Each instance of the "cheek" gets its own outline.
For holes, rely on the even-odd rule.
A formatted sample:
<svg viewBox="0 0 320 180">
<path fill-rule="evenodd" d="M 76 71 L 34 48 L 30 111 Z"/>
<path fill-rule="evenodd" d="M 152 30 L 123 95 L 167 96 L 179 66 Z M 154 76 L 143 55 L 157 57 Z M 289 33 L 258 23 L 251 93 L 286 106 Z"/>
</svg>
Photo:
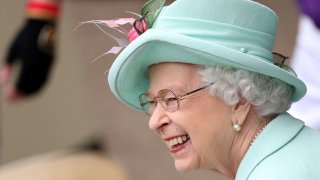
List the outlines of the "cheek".
<svg viewBox="0 0 320 180">
<path fill-rule="evenodd" d="M 197 101 L 200 100 L 193 100 L 193 104 L 184 104 L 181 107 L 181 113 L 183 117 L 181 122 L 187 131 L 192 141 L 192 145 L 200 165 L 200 167 L 205 168 L 210 166 L 209 164 L 216 161 L 223 152 L 220 152 L 221 148 L 226 140 L 226 135 L 228 127 L 231 127 L 231 108 L 222 102 L 212 103 L 214 101 L 201 100 L 203 101 Z"/>
<path fill-rule="evenodd" d="M 212 158 L 217 159 L 215 158 L 216 154 L 216 150 L 219 146 L 215 143 L 217 143 L 217 138 L 216 140 L 217 135 L 213 129 L 212 124 L 208 124 L 206 120 L 202 119 L 201 116 L 195 116 L 190 113 L 185 114 L 190 120 L 192 116 L 192 121 L 190 121 L 184 125 L 184 126 L 191 139 L 191 144 L 192 148 L 188 157 L 188 163 L 185 163 L 187 166 L 183 168 L 178 168 L 179 170 L 183 169 L 188 171 L 194 169 L 212 169 Z M 176 160 L 176 167 L 182 167 L 184 166 L 178 165 Z"/>
<path fill-rule="evenodd" d="M 215 128 L 214 124 L 210 123 L 208 123 L 208 121 L 200 117 L 194 122 L 193 122 L 191 128 L 190 126 L 189 134 L 192 140 L 192 143 L 195 150 L 199 155 L 200 157 L 205 156 L 206 152 L 210 149 L 211 149 L 212 144 L 216 142 L 215 137 L 217 137 Z"/>
<path fill-rule="evenodd" d="M 225 135 L 223 128 L 216 124 L 212 117 L 209 121 L 204 115 L 204 117 L 198 116 L 190 125 L 188 132 L 190 137 L 192 141 L 192 146 L 193 152 L 192 156 L 193 162 L 193 168 L 198 169 L 215 169 L 216 165 L 219 161 L 220 157 L 224 155 L 225 148 L 222 148 L 226 140 Z"/>
<path fill-rule="evenodd" d="M 218 117 L 219 113 L 215 114 L 217 112 L 212 105 L 207 102 L 205 98 L 197 97 L 192 98 L 188 98 L 183 104 L 182 102 L 179 109 L 180 119 L 181 126 L 183 126 L 190 136 L 196 149 L 199 150 L 198 145 L 204 147 L 207 143 L 208 140 L 215 136 L 220 127 L 219 126 L 219 120 L 222 117 Z"/>
<path fill-rule="evenodd" d="M 194 152 L 193 153 L 194 156 L 199 156 L 196 158 L 202 159 L 202 156 L 204 156 L 204 152 L 209 144 L 209 142 L 213 142 L 212 137 L 215 137 L 214 122 L 212 121 L 212 117 L 206 115 L 202 113 L 191 106 L 185 106 L 183 108 L 188 110 L 184 111 L 179 112 L 179 118 L 175 117 L 176 119 L 180 119 L 180 122 L 177 124 L 181 127 L 187 132 L 191 139 Z"/>
</svg>

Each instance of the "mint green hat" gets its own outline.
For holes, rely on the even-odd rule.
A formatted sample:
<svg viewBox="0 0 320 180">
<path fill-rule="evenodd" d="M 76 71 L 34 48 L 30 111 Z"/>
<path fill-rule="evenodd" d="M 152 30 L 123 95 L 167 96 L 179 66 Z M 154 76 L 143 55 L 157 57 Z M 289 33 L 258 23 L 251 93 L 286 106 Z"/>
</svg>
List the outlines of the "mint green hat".
<svg viewBox="0 0 320 180">
<path fill-rule="evenodd" d="M 225 65 L 243 69 L 255 72 L 276 78 L 293 86 L 295 90 L 292 98 L 292 102 L 297 101 L 305 95 L 306 91 L 306 87 L 304 83 L 293 74 L 278 66 L 274 65 L 272 58 L 272 50 L 274 43 L 278 20 L 277 15 L 269 8 L 256 2 L 249 0 L 178 0 L 168 6 L 164 7 L 151 28 L 146 31 L 124 49 L 119 55 L 113 64 L 109 72 L 108 79 L 110 88 L 116 97 L 124 103 L 138 110 L 141 110 L 138 99 L 139 95 L 146 92 L 149 86 L 149 82 L 148 67 L 162 62 L 179 62 L 203 65 Z"/>
</svg>

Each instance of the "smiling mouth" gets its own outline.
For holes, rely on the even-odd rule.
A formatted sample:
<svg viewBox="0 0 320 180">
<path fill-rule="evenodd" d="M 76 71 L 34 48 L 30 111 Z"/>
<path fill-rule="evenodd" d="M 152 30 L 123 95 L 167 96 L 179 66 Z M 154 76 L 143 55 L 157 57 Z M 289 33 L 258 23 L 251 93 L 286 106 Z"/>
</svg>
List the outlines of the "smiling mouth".
<svg viewBox="0 0 320 180">
<path fill-rule="evenodd" d="M 165 141 L 167 145 L 171 151 L 180 150 L 184 144 L 190 140 L 190 138 L 188 134 L 183 135 L 179 136 L 178 136 Z"/>
</svg>

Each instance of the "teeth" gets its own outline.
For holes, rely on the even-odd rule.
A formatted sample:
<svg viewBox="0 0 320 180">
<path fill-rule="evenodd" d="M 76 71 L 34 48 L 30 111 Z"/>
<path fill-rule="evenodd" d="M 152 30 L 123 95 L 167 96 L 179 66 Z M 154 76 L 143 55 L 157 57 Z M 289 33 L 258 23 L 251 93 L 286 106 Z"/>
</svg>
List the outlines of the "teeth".
<svg viewBox="0 0 320 180">
<path fill-rule="evenodd" d="M 189 137 L 188 135 L 184 135 L 179 137 L 174 138 L 169 141 L 166 141 L 167 146 L 170 148 L 176 145 L 181 144 L 187 141 L 188 139 L 189 141 Z"/>
<path fill-rule="evenodd" d="M 185 141 L 187 140 L 187 137 L 186 136 L 182 136 L 182 140 Z"/>
<path fill-rule="evenodd" d="M 174 138 L 174 144 L 178 144 L 178 142 L 177 138 Z"/>
</svg>

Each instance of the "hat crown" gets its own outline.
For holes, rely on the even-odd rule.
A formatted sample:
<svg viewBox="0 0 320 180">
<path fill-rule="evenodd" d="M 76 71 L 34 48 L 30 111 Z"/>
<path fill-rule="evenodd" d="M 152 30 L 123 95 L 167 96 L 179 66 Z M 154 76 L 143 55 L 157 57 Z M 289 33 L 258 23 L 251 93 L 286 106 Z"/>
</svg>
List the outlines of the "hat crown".
<svg viewBox="0 0 320 180">
<path fill-rule="evenodd" d="M 189 18 L 194 19 L 211 21 L 228 24 L 245 28 L 256 31 L 262 32 L 274 36 L 278 27 L 278 16 L 269 8 L 263 5 L 253 1 L 249 0 L 184 0 L 178 0 L 168 6 L 162 10 L 164 11 L 160 14 L 159 18 L 165 17 L 182 18 Z"/>
<path fill-rule="evenodd" d="M 278 19 L 276 14 L 269 8 L 253 1 L 247 0 L 178 0 L 163 9 L 152 28 L 154 30 L 158 30 L 194 38 L 196 40 L 225 47 L 226 48 L 245 53 L 248 55 L 255 56 L 264 61 L 272 63 L 272 51 L 275 39 L 275 31 L 276 33 Z"/>
</svg>

